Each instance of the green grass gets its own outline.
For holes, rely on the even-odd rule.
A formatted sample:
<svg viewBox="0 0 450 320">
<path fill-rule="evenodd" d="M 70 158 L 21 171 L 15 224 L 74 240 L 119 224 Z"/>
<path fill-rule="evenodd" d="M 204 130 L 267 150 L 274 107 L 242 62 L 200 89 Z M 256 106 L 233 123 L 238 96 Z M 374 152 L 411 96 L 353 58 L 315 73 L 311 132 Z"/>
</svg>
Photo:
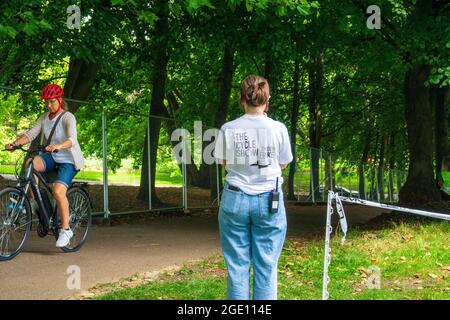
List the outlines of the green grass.
<svg viewBox="0 0 450 320">
<path fill-rule="evenodd" d="M 450 299 L 450 224 L 446 221 L 421 224 L 402 224 L 389 229 L 378 231 L 361 231 L 355 230 L 349 233 L 346 243 L 341 247 L 338 237 L 332 240 L 332 261 L 329 271 L 331 279 L 329 290 L 331 299 L 369 300 L 376 299 Z M 164 273 L 157 279 L 134 288 L 118 289 L 96 297 L 96 299 L 225 299 L 226 285 L 226 270 L 223 260 L 219 255 L 200 262 L 187 264 L 176 272 Z M 323 263 L 323 241 L 312 241 L 304 242 L 298 239 L 289 239 L 285 245 L 279 263 L 279 299 L 321 299 Z M 380 269 L 381 289 L 368 289 L 367 279 L 370 274 L 369 267 L 375 266 Z"/>
<path fill-rule="evenodd" d="M 118 171 L 115 173 L 109 171 L 108 178 L 108 182 L 129 183 L 135 183 L 139 184 L 140 180 L 140 172 L 122 172 Z M 171 174 L 171 172 L 158 171 L 156 177 L 156 185 L 173 185 L 182 186 L 182 180 L 181 176 Z M 82 180 L 97 181 L 103 181 L 103 172 L 95 171 L 85 171 L 83 170 L 77 174 L 76 179 Z"/>
<path fill-rule="evenodd" d="M 118 171 L 114 173 L 110 170 L 108 177 L 109 182 L 126 183 L 135 183 L 139 184 L 140 180 L 140 171 L 134 172 Z M 181 175 L 177 173 L 173 173 L 166 171 L 158 170 L 156 177 L 156 185 L 165 185 L 182 186 L 182 179 Z M 88 171 L 82 170 L 76 175 L 76 179 L 80 180 L 97 181 L 103 181 L 103 172 L 99 171 Z M 0 174 L 15 174 L 14 166 L 10 166 L 0 165 Z"/>
<path fill-rule="evenodd" d="M 157 170 L 156 184 L 165 185 L 182 185 L 182 180 L 181 173 L 177 170 L 173 172 L 162 170 Z M 139 183 L 140 179 L 140 171 L 131 172 L 133 171 L 121 171 L 120 170 L 115 173 L 109 172 L 108 178 L 110 182 L 127 183 Z M 310 177 L 310 172 L 306 169 L 298 171 L 294 179 L 294 184 L 309 193 Z M 76 178 L 81 180 L 102 181 L 103 177 L 102 171 L 96 170 L 84 170 L 79 172 Z M 337 174 L 336 183 L 346 188 L 358 191 L 358 174 L 351 174 L 350 179 L 343 177 L 341 182 Z M 0 174 L 14 174 L 14 166 L 0 165 Z M 445 172 L 444 170 L 443 175 L 446 188 L 450 188 L 450 172 Z M 289 180 L 287 179 L 288 170 L 284 170 L 285 181 Z M 324 177 L 321 175 L 320 180 L 321 184 L 323 184 Z M 366 184 L 366 188 L 369 188 L 370 183 L 367 179 Z M 386 184 L 385 189 L 385 193 L 389 192 Z"/>
<path fill-rule="evenodd" d="M 15 174 L 15 168 L 14 166 L 0 165 L 0 174 Z"/>
</svg>

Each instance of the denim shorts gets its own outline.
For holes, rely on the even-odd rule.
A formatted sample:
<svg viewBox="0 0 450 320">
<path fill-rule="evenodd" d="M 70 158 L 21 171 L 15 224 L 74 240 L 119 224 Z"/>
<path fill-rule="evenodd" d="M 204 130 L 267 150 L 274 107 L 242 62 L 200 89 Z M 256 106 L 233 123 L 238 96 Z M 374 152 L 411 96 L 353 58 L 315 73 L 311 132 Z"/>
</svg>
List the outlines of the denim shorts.
<svg viewBox="0 0 450 320">
<path fill-rule="evenodd" d="M 40 156 L 43 161 L 44 165 L 44 173 L 48 173 L 54 171 L 57 173 L 54 183 L 60 183 L 64 185 L 68 188 L 71 184 L 73 179 L 79 170 L 76 170 L 73 164 L 69 163 L 59 163 L 55 162 L 55 161 L 50 153 L 41 153 Z"/>
</svg>

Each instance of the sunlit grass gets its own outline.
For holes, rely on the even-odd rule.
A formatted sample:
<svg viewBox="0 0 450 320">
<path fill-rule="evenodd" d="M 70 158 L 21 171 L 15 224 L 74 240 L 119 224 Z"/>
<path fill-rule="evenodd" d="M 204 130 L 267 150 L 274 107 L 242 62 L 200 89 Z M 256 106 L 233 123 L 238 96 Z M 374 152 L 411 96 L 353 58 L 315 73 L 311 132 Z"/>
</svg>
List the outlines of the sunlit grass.
<svg viewBox="0 0 450 320">
<path fill-rule="evenodd" d="M 329 271 L 331 281 L 329 285 L 330 299 L 370 300 L 375 299 L 450 299 L 450 224 L 444 221 L 420 224 L 401 224 L 388 229 L 376 231 L 362 231 L 354 230 L 350 232 L 344 245 L 340 245 L 340 238 L 332 239 L 332 261 Z M 163 274 L 157 279 L 134 288 L 117 289 L 96 298 L 105 299 L 225 299 L 226 285 L 226 268 L 221 256 L 215 256 L 200 262 L 187 264 L 177 271 Z M 322 295 L 323 260 L 324 241 L 315 240 L 304 240 L 291 238 L 285 244 L 279 263 L 279 298 L 291 300 L 298 299 L 321 299 Z M 377 275 L 372 270 L 379 269 L 380 289 L 370 289 L 369 280 Z"/>
</svg>

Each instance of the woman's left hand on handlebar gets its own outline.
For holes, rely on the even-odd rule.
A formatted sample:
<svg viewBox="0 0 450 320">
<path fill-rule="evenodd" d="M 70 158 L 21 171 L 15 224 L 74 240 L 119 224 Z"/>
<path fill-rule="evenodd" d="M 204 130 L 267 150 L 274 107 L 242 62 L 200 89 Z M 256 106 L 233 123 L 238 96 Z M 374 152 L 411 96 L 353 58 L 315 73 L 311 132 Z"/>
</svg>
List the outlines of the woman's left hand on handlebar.
<svg viewBox="0 0 450 320">
<path fill-rule="evenodd" d="M 48 146 L 44 149 L 48 152 L 54 152 L 54 151 L 59 149 L 61 148 L 57 145 L 53 145 L 53 144 Z"/>
<path fill-rule="evenodd" d="M 5 149 L 9 151 L 13 151 L 16 145 L 13 144 L 15 143 L 10 143 L 5 145 Z"/>
</svg>

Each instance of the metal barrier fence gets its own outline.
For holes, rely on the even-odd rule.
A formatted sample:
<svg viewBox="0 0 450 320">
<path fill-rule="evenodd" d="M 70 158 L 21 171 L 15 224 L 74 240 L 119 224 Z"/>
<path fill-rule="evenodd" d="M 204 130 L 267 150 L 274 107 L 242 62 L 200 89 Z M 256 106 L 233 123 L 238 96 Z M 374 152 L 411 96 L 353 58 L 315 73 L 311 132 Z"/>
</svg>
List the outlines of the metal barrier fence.
<svg viewBox="0 0 450 320">
<path fill-rule="evenodd" d="M 131 114 L 127 113 L 126 116 L 139 118 L 141 132 L 135 127 L 130 128 L 125 125 L 116 123 L 118 112 L 106 110 L 93 102 L 70 99 L 66 101 L 80 103 L 77 114 L 82 114 L 87 123 L 82 124 L 95 127 L 94 131 L 97 135 L 94 139 L 85 137 L 79 132 L 79 141 L 85 148 L 89 143 L 89 148 L 96 149 L 94 153 L 101 161 L 101 178 L 97 177 L 99 184 L 92 180 L 92 172 L 85 168 L 80 171 L 75 180 L 89 182 L 90 188 L 101 189 L 102 199 L 94 199 L 94 215 L 110 218 L 110 216 L 153 211 L 184 210 L 203 208 L 213 208 L 218 207 L 219 191 L 219 174 L 220 166 L 215 164 L 216 183 L 212 186 L 217 196 L 211 200 L 207 189 L 188 187 L 187 169 L 186 162 L 179 164 L 171 157 L 162 162 L 171 162 L 173 168 L 178 167 L 179 175 L 174 169 L 170 174 L 175 174 L 176 178 L 170 177 L 170 185 L 161 185 L 164 181 L 163 173 L 156 169 L 155 185 L 159 188 L 148 187 L 148 201 L 147 205 L 138 201 L 128 201 L 130 210 L 116 210 L 113 205 L 119 194 L 124 202 L 127 196 L 137 197 L 137 183 L 127 183 L 121 184 L 111 181 L 110 159 L 111 149 L 118 147 L 111 143 L 110 133 L 117 129 L 113 127 L 118 125 L 122 133 L 135 131 L 136 143 L 141 144 L 146 151 L 146 157 L 150 160 L 150 138 L 144 142 L 143 136 L 150 136 L 150 119 L 155 118 L 165 121 L 176 121 L 171 118 L 135 113 Z M 8 87 L 0 86 L 0 90 L 28 95 L 38 95 L 37 93 Z M 162 206 L 156 206 L 153 202 L 154 196 L 152 192 L 156 192 L 156 196 L 166 204 Z M 152 176 L 152 171 L 149 163 L 147 173 L 147 185 L 151 186 Z M 123 192 L 130 184 L 134 184 L 134 192 Z M 0 159 L 0 166 L 4 169 L 8 164 L 12 168 L 14 164 L 3 163 Z M 142 166 L 135 169 L 134 174 L 141 173 Z M 158 154 L 164 146 L 158 144 Z M 165 146 L 170 145 L 166 140 Z M 186 144 L 185 148 L 190 148 Z"/>
<path fill-rule="evenodd" d="M 286 200 L 289 202 L 297 202 L 326 203 L 326 200 L 328 191 L 332 191 L 344 196 L 389 203 L 395 203 L 398 199 L 398 193 L 405 181 L 407 176 L 407 172 L 395 169 L 387 169 L 373 164 L 361 163 L 354 163 L 338 158 L 333 154 L 318 149 L 310 148 L 303 148 L 297 156 L 300 156 L 300 160 L 296 165 L 294 184 L 294 195 L 295 200 L 291 199 Z M 284 180 L 283 189 L 284 193 L 288 195 L 288 170 L 284 170 L 283 175 Z"/>
<path fill-rule="evenodd" d="M 103 210 L 94 212 L 95 215 L 102 215 L 106 219 L 112 216 L 157 211 L 166 211 L 181 210 L 214 208 L 218 206 L 218 196 L 210 202 L 204 200 L 209 198 L 209 189 L 190 187 L 188 179 L 186 157 L 190 153 L 183 150 L 189 150 L 187 138 L 182 140 L 185 144 L 181 153 L 183 161 L 180 165 L 172 156 L 163 160 L 160 164 L 171 164 L 173 170 L 168 174 L 175 174 L 177 181 L 173 184 L 173 178 L 170 180 L 168 185 L 164 184 L 168 179 L 163 175 L 168 173 L 158 169 L 158 164 L 155 170 L 156 174 L 154 178 L 155 182 L 155 189 L 151 189 L 152 175 L 151 161 L 148 161 L 148 167 L 146 173 L 148 202 L 146 207 L 142 201 L 129 201 L 129 210 L 121 211 L 113 208 L 114 204 L 111 203 L 111 198 L 117 201 L 116 196 L 126 197 L 127 195 L 134 200 L 137 196 L 137 182 L 132 191 L 129 186 L 112 182 L 110 178 L 111 174 L 108 157 L 110 153 L 109 148 L 111 144 L 109 134 L 113 129 L 112 118 L 110 121 L 107 110 L 101 110 L 102 136 L 101 142 L 103 175 L 102 179 L 103 193 Z M 150 139 L 138 139 L 138 137 L 150 136 L 151 124 L 150 118 L 158 118 L 165 121 L 175 121 L 173 118 L 169 118 L 135 114 L 134 117 L 141 118 L 145 133 L 140 135 L 136 133 L 136 143 L 142 144 L 146 153 L 146 159 L 150 159 L 151 156 Z M 163 148 L 170 145 L 171 141 L 166 141 L 162 144 L 158 144 L 158 149 L 157 154 L 172 154 L 173 149 L 171 146 L 169 152 L 163 152 Z M 120 125 L 120 129 L 124 134 L 127 130 L 138 131 L 137 128 L 127 128 Z M 154 191 L 156 194 L 156 198 L 163 202 L 163 206 L 161 203 L 154 203 L 155 196 Z M 142 165 L 136 169 L 135 173 L 142 173 Z M 218 183 L 212 186 L 218 190 Z M 170 134 L 166 132 L 166 136 L 170 138 Z M 218 168 L 217 163 L 214 167 Z M 217 168 L 215 173 L 218 175 Z M 179 169 L 179 175 L 176 174 Z M 114 195 L 110 194 L 114 191 Z"/>
<path fill-rule="evenodd" d="M 115 130 L 121 130 L 128 133 L 127 136 L 132 136 L 131 132 L 135 132 L 136 143 L 140 143 L 147 152 L 146 158 L 150 159 L 150 143 L 149 138 L 145 147 L 143 137 L 151 135 L 150 119 L 155 118 L 175 124 L 175 119 L 136 113 L 126 113 L 126 117 L 133 117 L 140 120 L 137 126 L 127 126 L 117 122 L 117 117 L 123 116 L 115 110 L 106 110 L 94 102 L 66 99 L 81 104 L 77 112 L 82 113 L 85 108 L 83 119 L 88 119 L 93 125 L 98 127 L 98 139 L 86 139 L 83 144 L 96 144 L 95 149 L 99 151 L 94 154 L 101 160 L 102 175 L 100 180 L 103 188 L 102 193 L 102 208 L 97 205 L 95 215 L 102 215 L 106 218 L 112 215 L 116 215 L 140 212 L 170 210 L 185 210 L 203 208 L 218 208 L 220 196 L 220 186 L 225 175 L 222 166 L 215 163 L 206 176 L 209 180 L 210 189 L 195 187 L 188 173 L 189 168 L 185 161 L 179 165 L 172 164 L 170 175 L 176 175 L 177 183 L 170 182 L 171 186 L 161 185 L 161 163 L 157 164 L 155 182 L 160 184 L 157 189 L 148 188 L 148 192 L 146 196 L 149 200 L 147 206 L 137 202 L 130 203 L 130 210 L 117 210 L 111 202 L 111 191 L 113 195 L 113 200 L 116 201 L 117 188 L 112 178 L 109 164 L 111 151 L 117 149 L 117 145 L 111 143 L 111 132 Z M 392 203 L 398 201 L 398 192 L 406 179 L 407 173 L 402 171 L 381 168 L 375 165 L 359 163 L 351 163 L 332 154 L 318 149 L 310 148 L 304 148 L 299 150 L 294 179 L 294 200 L 287 201 L 319 203 L 326 201 L 327 192 L 332 191 L 342 196 Z M 152 202 L 153 192 L 157 192 L 157 197 L 170 204 L 163 207 L 157 207 Z M 0 90 L 30 95 L 37 95 L 35 93 L 23 90 L 0 86 Z M 143 167 L 139 167 L 129 174 L 135 177 L 133 181 L 126 184 L 138 185 L 137 178 Z M 284 170 L 284 193 L 288 195 L 288 170 Z M 152 178 L 150 164 L 146 176 L 148 185 L 151 185 Z M 165 153 L 160 150 L 171 143 L 166 140 L 158 149 L 158 154 Z M 174 160 L 165 159 L 163 164 L 167 167 L 167 163 Z M 78 178 L 88 175 L 82 171 Z M 201 169 L 197 162 L 197 170 Z M 145 183 L 139 181 L 139 186 Z M 186 145 L 185 150 L 191 147 Z M 129 118 L 124 117 L 124 122 Z M 98 198 L 96 203 L 101 202 Z"/>
</svg>

